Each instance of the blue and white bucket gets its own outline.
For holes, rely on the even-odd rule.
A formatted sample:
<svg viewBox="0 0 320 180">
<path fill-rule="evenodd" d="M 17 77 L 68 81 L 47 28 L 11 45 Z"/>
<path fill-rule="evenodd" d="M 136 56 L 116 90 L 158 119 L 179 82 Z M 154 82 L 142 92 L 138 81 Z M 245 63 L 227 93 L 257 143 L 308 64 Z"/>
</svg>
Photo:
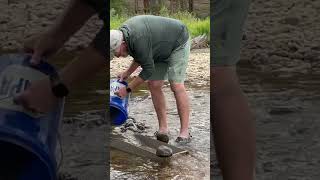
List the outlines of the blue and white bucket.
<svg viewBox="0 0 320 180">
<path fill-rule="evenodd" d="M 57 139 L 60 122 L 62 118 L 64 99 L 59 100 L 57 105 L 52 112 L 45 114 L 38 114 L 25 110 L 22 106 L 15 104 L 13 100 L 14 96 L 22 92 L 33 82 L 45 78 L 56 70 L 52 66 L 47 63 L 43 62 L 36 66 L 30 66 L 30 56 L 25 54 L 11 54 L 0 56 L 0 160 L 0 179 L 33 180 L 57 180 L 57 168 L 56 153 Z"/>
<path fill-rule="evenodd" d="M 120 88 L 129 86 L 128 85 L 128 83 L 124 81 L 121 81 L 117 79 L 114 79 L 110 80 L 110 109 L 111 119 L 114 125 L 118 126 L 123 124 L 128 118 L 128 111 L 129 95 L 122 99 L 114 93 L 117 92 Z"/>
</svg>

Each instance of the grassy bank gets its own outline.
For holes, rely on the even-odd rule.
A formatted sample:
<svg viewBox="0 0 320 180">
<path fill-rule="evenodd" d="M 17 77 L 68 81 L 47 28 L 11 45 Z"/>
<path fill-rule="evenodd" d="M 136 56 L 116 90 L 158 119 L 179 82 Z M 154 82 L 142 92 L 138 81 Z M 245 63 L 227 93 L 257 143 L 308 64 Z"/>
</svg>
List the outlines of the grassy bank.
<svg viewBox="0 0 320 180">
<path fill-rule="evenodd" d="M 186 24 L 189 30 L 192 37 L 194 37 L 205 34 L 209 37 L 210 35 L 210 21 L 209 17 L 208 17 L 204 19 L 197 18 L 196 16 L 191 13 L 187 12 L 180 12 L 172 14 L 169 13 L 167 9 L 162 9 L 158 15 L 163 16 L 181 20 L 184 24 Z M 121 15 L 113 13 L 111 13 L 111 18 L 110 25 L 111 29 L 116 29 L 120 27 L 123 22 L 129 18 L 131 17 L 127 15 Z"/>
</svg>

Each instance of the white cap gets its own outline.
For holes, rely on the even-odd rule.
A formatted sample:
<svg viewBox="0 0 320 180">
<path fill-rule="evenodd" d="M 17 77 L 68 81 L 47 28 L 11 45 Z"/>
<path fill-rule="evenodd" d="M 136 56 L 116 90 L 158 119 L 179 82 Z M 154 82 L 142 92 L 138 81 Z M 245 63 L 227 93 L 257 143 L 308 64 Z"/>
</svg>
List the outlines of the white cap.
<svg viewBox="0 0 320 180">
<path fill-rule="evenodd" d="M 119 30 L 110 30 L 110 60 L 112 60 L 114 56 L 115 52 L 115 50 L 119 48 L 123 39 L 123 35 L 121 31 Z"/>
</svg>

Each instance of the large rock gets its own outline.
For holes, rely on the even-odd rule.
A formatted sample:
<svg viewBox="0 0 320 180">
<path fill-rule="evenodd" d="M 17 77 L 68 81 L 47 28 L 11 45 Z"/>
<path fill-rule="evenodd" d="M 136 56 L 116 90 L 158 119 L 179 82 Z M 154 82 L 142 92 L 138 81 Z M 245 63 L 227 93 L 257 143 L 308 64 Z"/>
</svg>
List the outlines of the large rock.
<svg viewBox="0 0 320 180">
<path fill-rule="evenodd" d="M 173 152 L 171 148 L 167 146 L 163 145 L 162 145 L 158 147 L 156 153 L 157 156 L 162 157 L 168 157 L 172 156 Z"/>
</svg>

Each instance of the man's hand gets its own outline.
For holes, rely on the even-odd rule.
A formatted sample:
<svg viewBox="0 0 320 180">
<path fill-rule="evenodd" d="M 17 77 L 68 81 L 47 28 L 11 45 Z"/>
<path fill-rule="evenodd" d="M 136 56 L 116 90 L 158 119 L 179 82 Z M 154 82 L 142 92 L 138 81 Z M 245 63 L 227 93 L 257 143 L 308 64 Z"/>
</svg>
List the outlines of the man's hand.
<svg viewBox="0 0 320 180">
<path fill-rule="evenodd" d="M 33 82 L 24 92 L 16 97 L 15 96 L 15 101 L 16 103 L 21 105 L 26 109 L 35 112 L 46 113 L 52 110 L 57 103 L 58 102 L 58 98 L 54 96 L 51 90 L 50 80 L 47 78 L 45 79 Z"/>
<path fill-rule="evenodd" d="M 128 71 L 124 71 L 121 73 L 117 75 L 119 76 L 117 76 L 120 81 L 123 81 L 128 79 L 129 75 Z"/>
<path fill-rule="evenodd" d="M 57 52 L 63 44 L 64 42 L 54 37 L 50 33 L 46 33 L 39 36 L 34 36 L 28 39 L 27 40 L 24 45 L 24 51 L 28 53 L 32 53 L 31 64 L 35 65 L 39 64 L 40 61 L 42 57 L 48 58 Z"/>
<path fill-rule="evenodd" d="M 119 89 L 120 90 L 114 93 L 122 99 L 125 98 L 128 94 L 126 88 L 127 87 L 123 87 Z"/>
</svg>

